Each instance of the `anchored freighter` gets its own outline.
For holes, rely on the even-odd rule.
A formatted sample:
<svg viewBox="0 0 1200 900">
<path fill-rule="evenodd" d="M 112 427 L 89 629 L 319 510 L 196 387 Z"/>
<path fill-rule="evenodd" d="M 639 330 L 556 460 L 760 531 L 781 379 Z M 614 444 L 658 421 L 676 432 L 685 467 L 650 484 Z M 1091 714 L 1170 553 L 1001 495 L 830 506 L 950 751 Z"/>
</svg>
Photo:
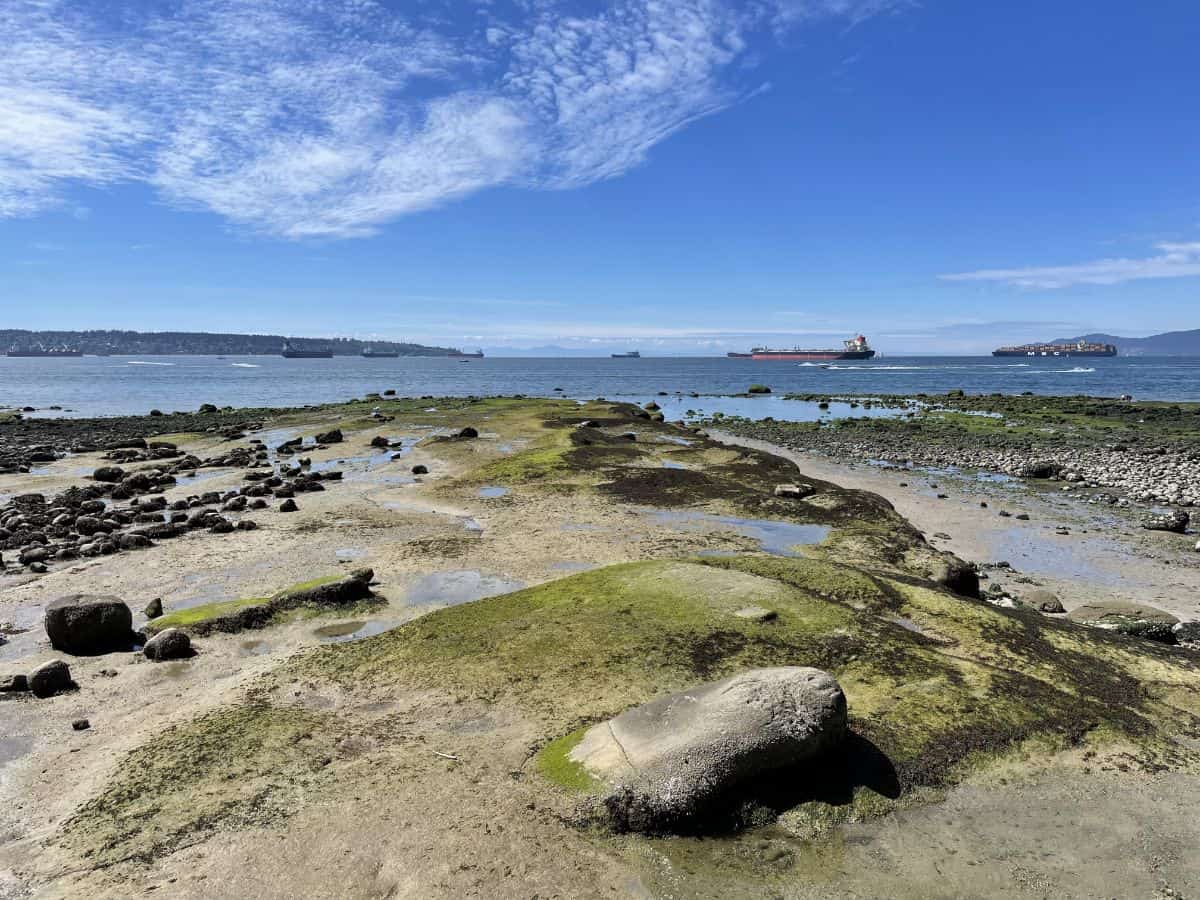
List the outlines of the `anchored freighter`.
<svg viewBox="0 0 1200 900">
<path fill-rule="evenodd" d="M 866 338 L 862 334 L 843 342 L 843 349 L 808 349 L 800 348 L 786 349 L 754 348 L 749 355 L 753 360 L 820 361 L 851 360 L 865 360 L 873 358 L 877 352 L 870 347 Z"/>
<path fill-rule="evenodd" d="M 1002 347 L 991 352 L 994 357 L 1111 357 L 1118 355 L 1117 346 L 1110 344 L 1092 343 L 1081 340 L 1075 343 L 1049 344 L 1032 344 Z"/>
<path fill-rule="evenodd" d="M 333 350 L 325 349 L 298 349 L 288 341 L 285 341 L 282 347 L 281 354 L 284 358 L 291 359 L 329 359 L 333 357 Z"/>
</svg>

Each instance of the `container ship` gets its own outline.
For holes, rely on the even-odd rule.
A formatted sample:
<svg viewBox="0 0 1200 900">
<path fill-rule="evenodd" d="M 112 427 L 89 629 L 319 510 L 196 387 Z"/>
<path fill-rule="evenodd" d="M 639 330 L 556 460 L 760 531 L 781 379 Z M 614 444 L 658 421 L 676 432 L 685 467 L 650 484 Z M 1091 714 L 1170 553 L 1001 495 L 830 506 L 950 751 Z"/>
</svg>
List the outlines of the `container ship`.
<svg viewBox="0 0 1200 900">
<path fill-rule="evenodd" d="M 1114 357 L 1119 352 L 1114 344 L 1091 343 L 1081 340 L 1074 343 L 1027 344 L 1027 345 L 1001 347 L 992 352 L 993 357 Z"/>
<path fill-rule="evenodd" d="M 38 358 L 75 358 L 82 357 L 84 353 L 80 350 L 67 348 L 38 348 L 13 348 L 7 351 L 6 356 L 11 357 Z"/>
<path fill-rule="evenodd" d="M 295 347 L 289 342 L 285 341 L 282 347 L 281 354 L 284 358 L 291 359 L 325 359 L 332 358 L 333 354 L 332 350 L 324 349 L 299 349 Z"/>
<path fill-rule="evenodd" d="M 636 350 L 611 354 L 611 358 L 616 359 L 640 359 L 640 352 Z"/>
<path fill-rule="evenodd" d="M 824 361 L 843 360 L 865 360 L 873 358 L 877 352 L 870 347 L 865 336 L 859 335 L 843 342 L 843 349 L 808 349 L 800 348 L 786 349 L 754 348 L 748 356 L 755 360 L 811 361 L 816 360 Z M 736 358 L 745 358 L 748 354 L 728 354 Z"/>
<path fill-rule="evenodd" d="M 367 347 L 362 351 L 361 356 L 365 358 L 398 358 L 400 354 L 397 350 L 378 349 L 373 347 Z"/>
<path fill-rule="evenodd" d="M 463 359 L 479 358 L 483 358 L 484 354 L 482 350 L 477 350 L 473 352 L 467 352 L 455 349 L 447 355 L 451 357 Z"/>
</svg>

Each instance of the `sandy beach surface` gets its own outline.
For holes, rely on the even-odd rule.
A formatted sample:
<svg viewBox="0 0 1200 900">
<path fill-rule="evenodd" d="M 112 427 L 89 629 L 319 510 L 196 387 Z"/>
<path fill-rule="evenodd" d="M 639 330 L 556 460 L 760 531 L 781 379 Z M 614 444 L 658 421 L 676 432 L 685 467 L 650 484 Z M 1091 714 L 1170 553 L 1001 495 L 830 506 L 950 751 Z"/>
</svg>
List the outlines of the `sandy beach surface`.
<svg viewBox="0 0 1200 900">
<path fill-rule="evenodd" d="M 78 690 L 42 701 L 0 693 L 0 898 L 96 896 L 320 897 L 1181 897 L 1200 892 L 1196 809 L 1200 783 L 1190 765 L 1144 766 L 1123 741 L 1102 749 L 1031 738 L 1006 749 L 994 766 L 878 819 L 850 814 L 818 840 L 793 822 L 717 838 L 607 835 L 571 823 L 571 803 L 537 773 L 535 752 L 555 735 L 621 708 L 606 673 L 550 658 L 479 690 L 404 679 L 408 668 L 370 662 L 379 679 L 348 680 L 305 664 L 341 647 L 365 653 L 402 627 L 492 597 L 617 565 L 745 555 L 764 559 L 863 553 L 851 521 L 843 544 L 820 544 L 832 526 L 779 522 L 767 482 L 762 517 L 731 513 L 706 473 L 749 472 L 764 462 L 665 426 L 619 419 L 609 432 L 637 431 L 636 452 L 623 450 L 629 483 L 604 472 L 561 470 L 546 426 L 519 411 L 474 416 L 469 408 L 438 421 L 434 413 L 386 424 L 345 423 L 346 443 L 308 451 L 315 469 L 343 471 L 343 481 L 298 497 L 299 513 L 245 512 L 259 527 L 226 535 L 198 532 L 142 550 L 67 562 L 39 576 L 10 569 L 0 584 L 0 676 L 56 657 L 41 626 L 44 607 L 57 596 L 81 591 L 125 598 L 142 628 L 146 602 L 161 597 L 168 614 L 234 598 L 263 597 L 305 579 L 370 567 L 382 601 L 367 609 L 282 620 L 260 630 L 197 637 L 194 658 L 154 664 L 137 651 L 68 658 Z M 1200 617 L 1200 565 L 1173 536 L 1139 534 L 1133 524 L 1020 484 L 844 464 L 762 447 L 797 463 L 804 477 L 880 494 L 939 549 L 979 563 L 1009 561 L 1013 570 L 986 570 L 1016 596 L 1037 586 L 1057 592 L 1067 607 L 1096 598 L 1135 598 L 1189 618 Z M 0 494 L 64 491 L 104 462 L 101 453 L 74 454 L 28 475 L 0 475 Z M 167 490 L 168 501 L 245 484 L 241 469 L 212 469 Z M 720 569 L 670 562 L 694 591 L 737 594 L 742 583 Z M 256 435 L 272 446 L 346 417 L 334 412 L 299 425 Z M 542 709 L 524 699 L 545 678 L 571 685 Z M 882 710 L 932 689 L 924 676 L 900 682 Z M 203 457 L 226 445 L 218 435 L 189 435 L 179 445 Z M 434 441 L 466 420 L 481 426 L 477 441 Z M 933 647 L 948 624 L 932 618 L 927 634 L 896 633 Z M 382 454 L 367 443 L 382 432 L 396 445 Z M 845 503 L 853 497 L 831 487 L 823 495 Z M 571 626 L 544 639 L 569 643 Z M 897 518 L 894 540 L 912 541 Z M 700 673 L 709 661 L 685 652 Z M 1030 519 L 999 518 L 999 508 Z M 661 651 L 642 648 L 649 665 Z"/>
</svg>

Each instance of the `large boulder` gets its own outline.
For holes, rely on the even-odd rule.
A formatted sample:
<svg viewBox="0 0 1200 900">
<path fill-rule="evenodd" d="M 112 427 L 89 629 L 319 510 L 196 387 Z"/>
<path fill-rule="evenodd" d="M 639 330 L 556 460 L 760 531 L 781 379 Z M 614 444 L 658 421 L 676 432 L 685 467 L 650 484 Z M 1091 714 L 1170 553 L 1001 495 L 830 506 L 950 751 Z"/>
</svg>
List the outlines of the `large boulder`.
<svg viewBox="0 0 1200 900">
<path fill-rule="evenodd" d="M 1031 592 L 1023 598 L 1025 603 L 1041 612 L 1051 614 L 1059 614 L 1064 613 L 1065 609 L 1057 595 L 1050 591 L 1038 589 Z"/>
<path fill-rule="evenodd" d="M 128 606 L 117 597 L 77 594 L 63 597 L 53 601 L 46 607 L 44 621 L 46 631 L 51 643 L 56 649 L 76 655 L 90 655 L 130 649 L 133 642 L 132 614 Z"/>
<path fill-rule="evenodd" d="M 975 567 L 951 553 L 934 549 L 926 545 L 920 545 L 905 552 L 904 559 L 906 566 L 915 572 L 922 574 L 930 580 L 947 588 L 957 594 L 973 598 L 980 598 L 979 576 Z"/>
<path fill-rule="evenodd" d="M 176 628 L 167 628 L 148 640 L 143 649 L 144 655 L 151 660 L 158 662 L 189 657 L 193 655 L 190 638 L 187 634 Z"/>
<path fill-rule="evenodd" d="M 840 742 L 846 731 L 847 713 L 845 696 L 832 675 L 813 668 L 783 667 L 753 670 L 649 702 L 590 728 L 568 756 L 603 784 L 603 815 L 614 830 L 646 832 L 695 829 L 738 789 L 760 776 L 809 763 Z"/>
<path fill-rule="evenodd" d="M 1173 644 L 1178 640 L 1172 629 L 1179 621 L 1175 616 L 1153 607 L 1117 601 L 1096 601 L 1073 609 L 1066 615 L 1069 620 L 1082 624 L 1140 638 Z"/>
<path fill-rule="evenodd" d="M 1143 522 L 1143 527 L 1148 530 L 1165 531 L 1182 534 L 1186 532 L 1190 519 L 1189 513 L 1183 510 L 1171 510 L 1166 512 L 1148 516 Z"/>
<path fill-rule="evenodd" d="M 115 466 L 103 466 L 94 470 L 93 475 L 93 480 L 101 482 L 114 483 L 122 481 L 126 473 L 122 468 Z"/>
<path fill-rule="evenodd" d="M 1057 477 L 1063 468 L 1060 465 L 1051 461 L 1033 461 L 1025 464 L 1019 468 L 1018 473 L 1020 477 L 1035 479 L 1048 479 Z"/>
<path fill-rule="evenodd" d="M 321 444 L 326 444 L 341 443 L 344 439 L 343 432 L 336 428 L 324 433 L 320 433 L 315 436 L 316 443 Z"/>
<path fill-rule="evenodd" d="M 37 697 L 43 698 L 74 689 L 76 686 L 72 679 L 67 664 L 61 660 L 53 660 L 37 667 L 29 676 L 27 680 L 29 690 Z"/>
</svg>

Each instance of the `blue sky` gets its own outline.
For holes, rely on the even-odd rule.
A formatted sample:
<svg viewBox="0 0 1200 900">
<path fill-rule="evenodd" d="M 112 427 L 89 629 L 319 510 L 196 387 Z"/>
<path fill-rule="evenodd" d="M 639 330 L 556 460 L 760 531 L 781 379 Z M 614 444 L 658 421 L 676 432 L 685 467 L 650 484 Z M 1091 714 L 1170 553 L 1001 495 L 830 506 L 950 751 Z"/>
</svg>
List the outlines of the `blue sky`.
<svg viewBox="0 0 1200 900">
<path fill-rule="evenodd" d="M 884 352 L 982 352 L 999 343 L 1099 330 L 1135 335 L 1200 326 L 1200 128 L 1193 106 L 1200 68 L 1200 10 L 1194 2 L 976 2 L 941 0 L 631 0 L 615 3 L 316 0 L 5 0 L 0 14 L 0 282 L 3 327 L 193 329 L 395 338 L 513 350 L 550 346 L 669 353 L 721 353 L 763 341 L 826 344 L 861 330 Z"/>
</svg>

